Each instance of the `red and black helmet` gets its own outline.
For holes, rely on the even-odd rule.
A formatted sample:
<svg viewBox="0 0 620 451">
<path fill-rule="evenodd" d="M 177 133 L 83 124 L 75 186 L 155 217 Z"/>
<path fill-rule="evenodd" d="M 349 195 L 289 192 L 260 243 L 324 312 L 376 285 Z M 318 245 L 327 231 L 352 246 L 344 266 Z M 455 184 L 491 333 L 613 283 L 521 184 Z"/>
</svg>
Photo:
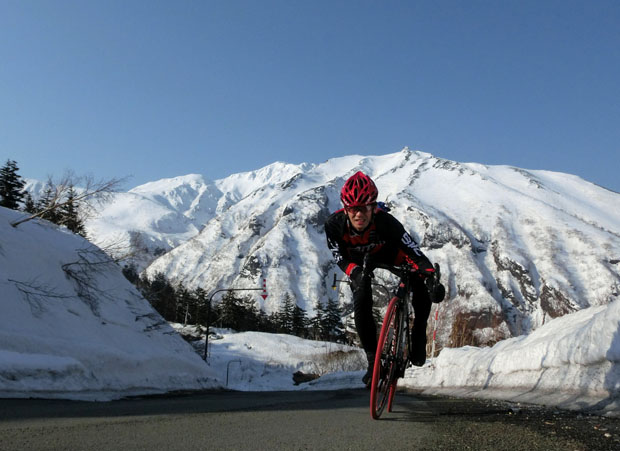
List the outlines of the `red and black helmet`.
<svg viewBox="0 0 620 451">
<path fill-rule="evenodd" d="M 345 207 L 353 207 L 370 205 L 376 203 L 378 195 L 378 190 L 375 184 L 370 177 L 360 171 L 358 171 L 346 181 L 341 191 L 341 200 Z"/>
</svg>

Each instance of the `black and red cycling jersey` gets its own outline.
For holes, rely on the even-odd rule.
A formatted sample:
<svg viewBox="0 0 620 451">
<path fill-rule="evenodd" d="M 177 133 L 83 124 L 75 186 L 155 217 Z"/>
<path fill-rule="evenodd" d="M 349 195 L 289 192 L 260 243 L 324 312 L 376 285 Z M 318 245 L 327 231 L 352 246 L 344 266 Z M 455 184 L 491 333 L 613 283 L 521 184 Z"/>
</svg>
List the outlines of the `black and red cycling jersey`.
<svg viewBox="0 0 620 451">
<path fill-rule="evenodd" d="M 344 209 L 338 210 L 329 217 L 325 224 L 327 243 L 339 267 L 349 276 L 355 267 L 362 265 L 365 254 L 369 253 L 373 256 L 373 260 L 384 264 L 397 265 L 408 263 L 413 269 L 428 272 L 434 271 L 433 266 L 429 260 L 421 251 L 417 243 L 407 232 L 402 224 L 389 213 L 379 208 L 376 208 L 370 223 L 363 232 L 359 232 L 353 228 Z"/>
</svg>

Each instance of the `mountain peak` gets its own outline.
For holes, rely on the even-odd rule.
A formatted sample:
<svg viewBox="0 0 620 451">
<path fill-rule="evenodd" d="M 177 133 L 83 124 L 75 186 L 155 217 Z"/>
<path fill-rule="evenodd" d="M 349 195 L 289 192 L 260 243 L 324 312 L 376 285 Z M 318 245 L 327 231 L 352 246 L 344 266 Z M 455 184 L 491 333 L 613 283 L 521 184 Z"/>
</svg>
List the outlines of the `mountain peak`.
<svg viewBox="0 0 620 451">
<path fill-rule="evenodd" d="M 161 179 L 140 185 L 130 190 L 130 192 L 141 193 L 150 193 L 167 191 L 182 186 L 192 186 L 211 185 L 214 183 L 206 179 L 201 174 L 187 174 L 187 175 Z"/>
<path fill-rule="evenodd" d="M 509 167 L 456 162 L 439 158 L 427 153 L 404 149 L 399 152 L 378 156 L 344 156 L 306 167 L 278 162 L 258 170 L 234 175 L 216 182 L 227 202 L 221 201 L 214 217 L 205 224 L 201 232 L 157 260 L 147 269 L 147 273 L 163 272 L 172 279 L 209 292 L 224 287 L 259 287 L 262 276 L 267 278 L 271 290 L 267 301 L 255 300 L 269 312 L 275 311 L 286 294 L 292 295 L 301 307 L 312 313 L 317 298 L 325 303 L 332 294 L 330 285 L 334 272 L 339 273 L 325 245 L 323 223 L 332 211 L 340 208 L 339 191 L 346 177 L 358 170 L 368 173 L 378 186 L 380 198 L 389 202 L 393 213 L 418 241 L 431 260 L 441 264 L 450 299 L 446 304 L 447 329 L 441 332 L 443 344 L 455 339 L 452 328 L 468 324 L 470 344 L 487 344 L 536 329 L 549 318 L 589 306 L 607 303 L 620 289 L 618 268 L 607 263 L 610 255 L 620 256 L 620 236 L 614 230 L 620 230 L 620 196 L 569 175 Z M 345 307 L 351 305 L 350 293 L 343 287 L 340 300 Z M 377 283 L 390 283 L 390 275 L 377 275 Z"/>
</svg>

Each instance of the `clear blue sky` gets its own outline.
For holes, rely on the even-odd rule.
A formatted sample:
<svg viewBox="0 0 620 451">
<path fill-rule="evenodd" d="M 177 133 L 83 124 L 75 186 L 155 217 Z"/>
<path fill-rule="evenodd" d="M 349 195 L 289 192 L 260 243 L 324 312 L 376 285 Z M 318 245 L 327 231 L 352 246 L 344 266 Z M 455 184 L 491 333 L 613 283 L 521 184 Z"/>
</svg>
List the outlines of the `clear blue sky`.
<svg viewBox="0 0 620 451">
<path fill-rule="evenodd" d="M 133 176 L 125 188 L 161 178 L 198 172 L 213 180 L 278 161 L 319 163 L 333 157 L 352 154 L 375 155 L 396 152 L 405 146 L 457 161 L 500 164 L 573 173 L 620 193 L 620 0 L 361 1 L 345 0 L 105 0 L 0 0 L 0 160 L 16 159 L 23 177 L 46 179 L 48 174 L 59 176 L 67 169 L 101 178 Z"/>
</svg>

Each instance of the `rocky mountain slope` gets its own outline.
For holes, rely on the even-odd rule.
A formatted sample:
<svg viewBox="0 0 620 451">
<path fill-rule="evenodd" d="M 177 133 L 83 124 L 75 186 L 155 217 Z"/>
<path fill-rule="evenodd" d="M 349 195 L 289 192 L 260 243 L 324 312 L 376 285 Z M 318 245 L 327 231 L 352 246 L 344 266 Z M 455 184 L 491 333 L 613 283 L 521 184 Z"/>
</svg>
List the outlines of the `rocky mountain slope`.
<svg viewBox="0 0 620 451">
<path fill-rule="evenodd" d="M 121 195 L 103 211 L 102 217 L 89 223 L 89 233 L 99 239 L 114 231 L 124 237 L 141 236 L 141 243 L 150 243 L 151 252 L 144 264 L 153 259 L 155 247 L 161 255 L 148 265 L 147 274 L 165 273 L 170 279 L 210 291 L 226 287 L 259 287 L 266 277 L 269 295 L 266 300 L 252 294 L 267 312 L 276 310 L 286 295 L 292 295 L 311 315 L 316 301 L 326 302 L 329 296 L 339 296 L 345 307 L 351 299 L 345 286 L 335 293 L 331 288 L 334 272 L 341 278 L 324 243 L 323 224 L 330 213 L 340 208 L 339 191 L 345 179 L 359 169 L 371 175 L 379 188 L 379 198 L 387 203 L 433 261 L 440 263 L 449 298 L 441 307 L 440 343 L 447 344 L 488 344 L 507 337 L 526 334 L 552 318 L 590 306 L 606 304 L 620 292 L 620 195 L 571 175 L 538 170 L 455 162 L 406 149 L 397 153 L 373 157 L 351 156 L 333 159 L 319 165 L 275 163 L 264 168 L 211 182 L 194 175 L 146 184 Z M 377 282 L 386 283 L 392 276 L 378 271 Z M 386 301 L 384 291 L 377 286 L 377 302 Z"/>
</svg>

